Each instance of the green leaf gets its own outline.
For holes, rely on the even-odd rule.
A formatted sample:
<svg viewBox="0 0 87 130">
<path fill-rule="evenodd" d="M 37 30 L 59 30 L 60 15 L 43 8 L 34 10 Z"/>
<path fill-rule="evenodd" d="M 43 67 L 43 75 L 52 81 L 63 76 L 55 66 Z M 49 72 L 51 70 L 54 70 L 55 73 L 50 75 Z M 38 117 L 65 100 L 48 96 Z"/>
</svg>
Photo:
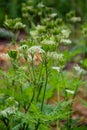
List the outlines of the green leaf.
<svg viewBox="0 0 87 130">
<path fill-rule="evenodd" d="M 12 59 L 16 60 L 17 58 L 18 52 L 15 50 L 10 50 L 9 52 L 8 50 L 8 54 Z"/>
</svg>

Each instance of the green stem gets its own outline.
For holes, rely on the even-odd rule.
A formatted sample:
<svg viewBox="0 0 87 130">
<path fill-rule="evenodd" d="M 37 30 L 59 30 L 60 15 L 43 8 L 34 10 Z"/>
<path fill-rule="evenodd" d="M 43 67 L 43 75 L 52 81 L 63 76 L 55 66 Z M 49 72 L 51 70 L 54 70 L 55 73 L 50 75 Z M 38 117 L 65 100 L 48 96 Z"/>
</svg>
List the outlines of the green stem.
<svg viewBox="0 0 87 130">
<path fill-rule="evenodd" d="M 39 75 L 38 80 L 38 86 L 39 84 L 38 88 L 39 88 L 36 101 L 38 101 L 39 96 L 41 92 L 43 84 L 43 79 L 42 79 L 40 84 L 41 75 L 42 75 L 43 63 L 42 64 Z"/>
<path fill-rule="evenodd" d="M 30 102 L 25 111 L 28 112 L 29 109 L 34 99 L 35 95 L 35 89 L 36 91 L 35 87 L 33 90 L 33 94 Z"/>
<path fill-rule="evenodd" d="M 36 102 L 38 102 L 39 96 L 41 92 L 42 88 L 43 85 L 40 85 L 39 88 L 37 96 Z"/>
<path fill-rule="evenodd" d="M 46 74 L 46 78 L 44 91 L 43 96 L 41 107 L 41 112 L 43 110 L 43 106 L 45 97 L 46 90 L 48 79 L 48 75 L 47 62 L 45 58 L 45 64 Z"/>
</svg>

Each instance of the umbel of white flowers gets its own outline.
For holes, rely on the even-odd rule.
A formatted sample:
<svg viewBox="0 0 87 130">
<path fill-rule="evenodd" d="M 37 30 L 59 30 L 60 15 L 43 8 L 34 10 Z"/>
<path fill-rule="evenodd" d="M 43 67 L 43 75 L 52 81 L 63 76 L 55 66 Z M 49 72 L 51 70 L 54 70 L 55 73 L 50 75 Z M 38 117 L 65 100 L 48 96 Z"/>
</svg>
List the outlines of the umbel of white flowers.
<svg viewBox="0 0 87 130">
<path fill-rule="evenodd" d="M 33 55 L 37 52 L 39 52 L 41 54 L 46 52 L 40 47 L 42 46 L 33 46 L 29 48 L 28 51 L 29 54 Z"/>
</svg>

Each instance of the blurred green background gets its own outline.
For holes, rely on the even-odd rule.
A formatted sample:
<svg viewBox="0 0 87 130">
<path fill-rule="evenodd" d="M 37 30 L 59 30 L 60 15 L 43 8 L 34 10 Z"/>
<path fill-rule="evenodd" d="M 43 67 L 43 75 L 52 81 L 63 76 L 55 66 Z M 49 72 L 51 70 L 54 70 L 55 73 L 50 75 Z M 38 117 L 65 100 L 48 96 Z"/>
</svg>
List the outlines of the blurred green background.
<svg viewBox="0 0 87 130">
<path fill-rule="evenodd" d="M 54 10 L 55 8 L 57 12 L 59 16 L 60 17 L 64 17 L 66 13 L 70 11 L 71 10 L 75 10 L 76 13 L 79 17 L 80 15 L 85 22 L 87 19 L 87 0 L 35 0 L 35 2 L 39 1 L 38 2 L 42 1 L 46 4 L 54 8 Z M 3 20 L 4 22 L 5 15 L 7 15 L 12 18 L 19 17 L 21 17 L 22 16 L 21 11 L 21 7 L 22 3 L 28 1 L 26 0 L 0 0 L 0 26 L 4 25 L 3 24 Z"/>
<path fill-rule="evenodd" d="M 7 15 L 12 18 L 19 17 L 21 16 L 21 5 L 22 3 L 28 1 L 26 0 L 0 0 L 0 25 L 2 25 L 5 17 L 5 15 Z"/>
</svg>

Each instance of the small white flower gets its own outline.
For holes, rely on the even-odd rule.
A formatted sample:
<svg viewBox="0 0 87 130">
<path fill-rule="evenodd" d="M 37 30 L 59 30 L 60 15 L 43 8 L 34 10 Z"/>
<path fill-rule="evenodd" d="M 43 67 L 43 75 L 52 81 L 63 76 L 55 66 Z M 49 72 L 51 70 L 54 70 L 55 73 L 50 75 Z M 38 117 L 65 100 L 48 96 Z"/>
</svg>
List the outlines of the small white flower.
<svg viewBox="0 0 87 130">
<path fill-rule="evenodd" d="M 77 64 L 77 65 L 73 67 L 75 70 L 75 72 L 76 70 L 79 75 L 84 74 L 87 72 Z"/>
<path fill-rule="evenodd" d="M 45 53 L 45 51 L 40 47 L 42 46 L 33 46 L 29 48 L 28 51 L 29 53 L 33 55 L 37 52 L 41 53 Z"/>
<path fill-rule="evenodd" d="M 59 73 L 61 69 L 59 69 L 61 68 L 57 66 L 53 66 L 52 69 L 57 71 Z"/>
<path fill-rule="evenodd" d="M 73 42 L 69 39 L 61 39 L 61 41 L 59 42 L 66 44 L 64 45 L 68 45 L 72 43 Z"/>
</svg>

